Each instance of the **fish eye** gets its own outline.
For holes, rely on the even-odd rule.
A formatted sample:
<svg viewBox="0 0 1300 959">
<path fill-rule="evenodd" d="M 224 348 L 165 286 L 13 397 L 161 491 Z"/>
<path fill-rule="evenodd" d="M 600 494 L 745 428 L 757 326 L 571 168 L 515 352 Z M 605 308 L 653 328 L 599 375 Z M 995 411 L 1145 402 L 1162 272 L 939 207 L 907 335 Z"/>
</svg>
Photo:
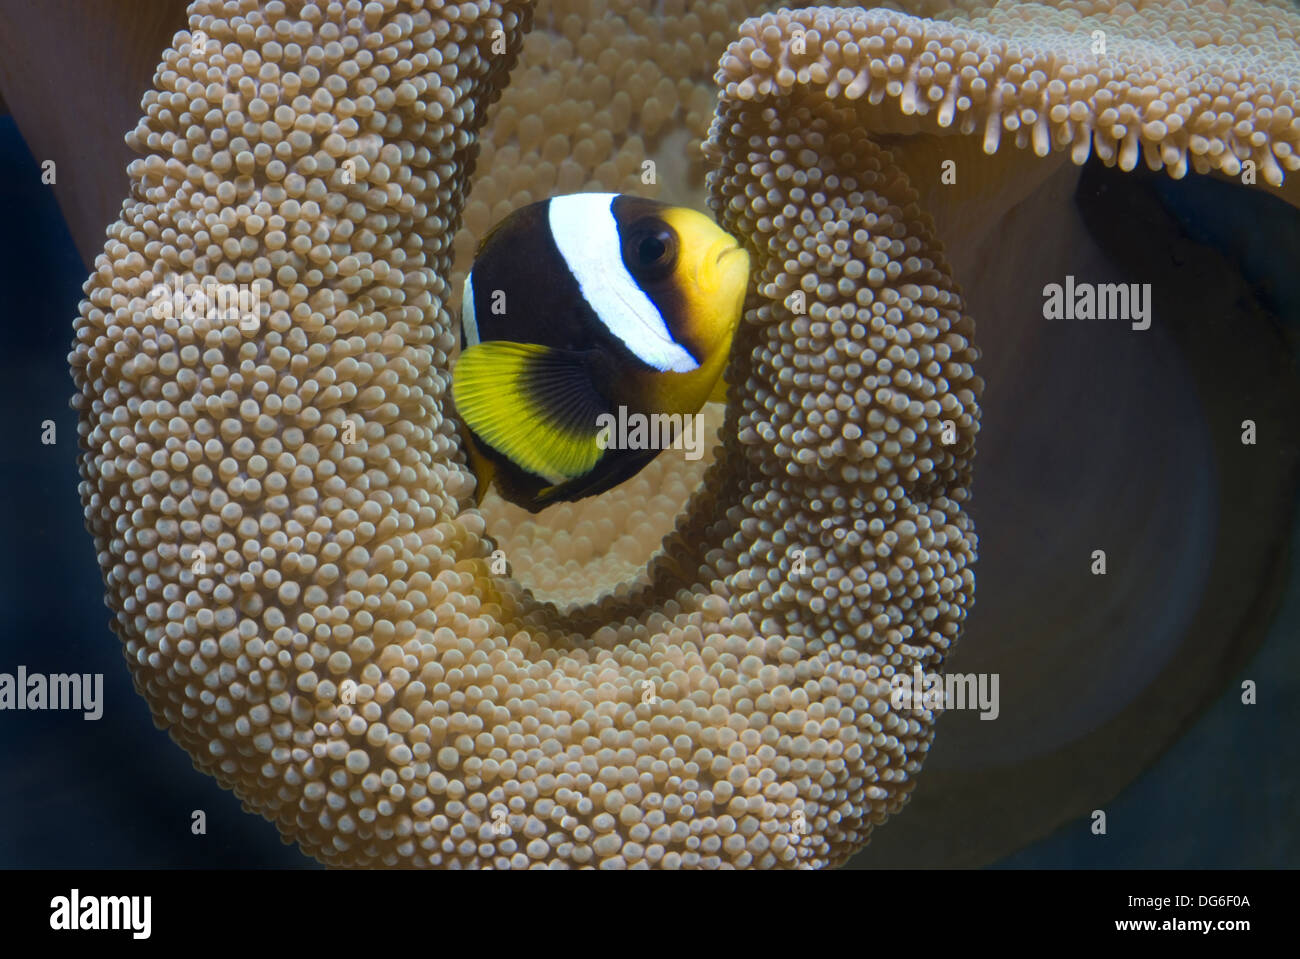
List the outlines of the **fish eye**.
<svg viewBox="0 0 1300 959">
<path fill-rule="evenodd" d="M 667 244 L 664 237 L 660 235 L 648 235 L 641 240 L 638 251 L 641 262 L 648 265 L 658 262 L 667 255 Z"/>
<path fill-rule="evenodd" d="M 677 256 L 677 238 L 675 232 L 666 224 L 656 219 L 652 219 L 641 225 L 633 240 L 632 250 L 637 266 L 642 270 L 655 276 L 666 275 L 674 267 Z"/>
</svg>

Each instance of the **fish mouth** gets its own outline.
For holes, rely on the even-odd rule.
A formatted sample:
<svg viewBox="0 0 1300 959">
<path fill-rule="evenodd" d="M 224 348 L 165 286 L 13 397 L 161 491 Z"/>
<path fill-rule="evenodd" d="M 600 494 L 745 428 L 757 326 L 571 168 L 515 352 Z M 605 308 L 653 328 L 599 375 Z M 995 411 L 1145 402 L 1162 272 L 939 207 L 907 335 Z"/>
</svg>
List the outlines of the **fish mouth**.
<svg viewBox="0 0 1300 959">
<path fill-rule="evenodd" d="M 728 279 L 737 273 L 739 265 L 738 255 L 748 262 L 748 255 L 742 245 L 732 237 L 727 236 L 710 245 L 707 253 L 697 263 L 695 269 L 695 280 L 701 289 L 717 291 L 727 285 Z M 745 273 L 749 272 L 746 265 Z"/>
<path fill-rule="evenodd" d="M 720 263 L 729 255 L 734 254 L 739 252 L 743 252 L 743 248 L 737 243 L 733 244 L 725 248 L 718 253 L 715 259 L 715 263 Z"/>
</svg>

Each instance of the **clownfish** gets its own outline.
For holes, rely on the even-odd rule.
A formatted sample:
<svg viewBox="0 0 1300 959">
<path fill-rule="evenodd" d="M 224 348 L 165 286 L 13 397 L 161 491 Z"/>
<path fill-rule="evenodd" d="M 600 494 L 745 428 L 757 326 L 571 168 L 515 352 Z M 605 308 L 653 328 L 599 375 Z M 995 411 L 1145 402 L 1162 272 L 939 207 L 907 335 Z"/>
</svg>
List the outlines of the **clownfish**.
<svg viewBox="0 0 1300 959">
<path fill-rule="evenodd" d="M 477 501 L 481 503 L 491 483 L 507 499 L 535 513 L 550 504 L 599 494 L 630 478 L 651 461 L 660 450 L 611 446 L 607 424 L 630 414 L 696 414 L 708 399 L 722 399 L 722 377 L 749 283 L 749 256 L 737 241 L 700 212 L 629 195 L 588 193 L 554 197 L 513 211 L 484 236 L 464 283 L 461 310 L 461 353 L 452 373 L 452 390 L 469 464 L 478 479 Z"/>
</svg>

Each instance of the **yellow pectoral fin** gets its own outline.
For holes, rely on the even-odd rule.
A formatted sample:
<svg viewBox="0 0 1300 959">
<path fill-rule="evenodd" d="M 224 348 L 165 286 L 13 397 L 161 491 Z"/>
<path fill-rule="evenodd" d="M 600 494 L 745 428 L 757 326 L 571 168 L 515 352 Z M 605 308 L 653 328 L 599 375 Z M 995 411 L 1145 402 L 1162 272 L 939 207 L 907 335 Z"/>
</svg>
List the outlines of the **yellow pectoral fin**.
<svg viewBox="0 0 1300 959">
<path fill-rule="evenodd" d="M 495 475 L 495 466 L 479 449 L 470 431 L 461 429 L 468 464 L 477 481 L 475 496 L 475 506 L 481 506 Z"/>
<path fill-rule="evenodd" d="M 452 393 L 459 415 L 482 441 L 523 469 L 556 484 L 587 474 L 604 453 L 597 442 L 597 418 L 603 410 L 603 402 L 592 386 L 582 355 L 532 344 L 488 340 L 463 352 L 453 371 Z"/>
</svg>

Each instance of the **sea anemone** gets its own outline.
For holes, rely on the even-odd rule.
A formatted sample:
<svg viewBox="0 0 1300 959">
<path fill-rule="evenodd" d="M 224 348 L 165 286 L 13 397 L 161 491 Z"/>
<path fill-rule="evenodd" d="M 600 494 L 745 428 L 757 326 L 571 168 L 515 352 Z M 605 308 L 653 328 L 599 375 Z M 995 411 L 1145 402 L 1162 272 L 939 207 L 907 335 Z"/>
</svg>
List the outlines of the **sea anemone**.
<svg viewBox="0 0 1300 959">
<path fill-rule="evenodd" d="M 928 717 L 900 717 L 888 708 L 890 664 L 937 660 L 954 637 L 972 593 L 973 536 L 959 506 L 976 418 L 968 325 L 906 218 L 885 196 L 866 197 L 883 254 L 919 286 L 887 301 L 914 327 L 901 364 L 918 370 L 912 390 L 858 384 L 869 345 L 831 365 L 821 313 L 769 326 L 736 401 L 728 448 L 642 592 L 561 617 L 491 571 L 490 549 L 443 405 L 452 332 L 444 280 L 478 120 L 512 59 L 488 48 L 517 46 L 528 8 L 303 7 L 195 3 L 188 30 L 166 54 L 131 144 L 146 154 L 129 168 L 135 186 L 88 283 L 71 359 L 83 418 L 83 498 L 128 660 L 157 718 L 196 761 L 313 855 L 332 864 L 819 865 L 841 861 L 905 798 L 930 734 Z M 194 287 L 207 278 L 256 292 L 249 316 L 193 311 Z M 183 295 L 158 289 L 176 275 Z"/>
<path fill-rule="evenodd" d="M 306 852 L 331 865 L 774 867 L 838 865 L 907 800 L 934 733 L 934 713 L 892 706 L 893 673 L 942 667 L 974 598 L 975 535 L 965 510 L 979 409 L 971 322 L 914 181 L 938 131 L 980 131 L 984 149 L 1010 134 L 1043 154 L 1091 143 L 1103 159 L 1216 166 L 1253 159 L 1267 182 L 1296 166 L 1290 79 L 1187 72 L 1219 55 L 1219 39 L 1169 5 L 1043 9 L 1041 19 L 955 13 L 953 24 L 879 11 L 788 11 L 744 23 L 718 69 L 723 88 L 706 155 L 717 165 L 709 202 L 755 255 L 756 287 L 733 358 L 721 451 L 678 519 L 640 581 L 562 612 L 499 572 L 494 506 L 476 511 L 446 397 L 455 338 L 450 306 L 456 238 L 487 107 L 499 95 L 533 13 L 529 4 L 196 2 L 158 70 L 132 143 L 131 192 L 88 281 L 71 358 L 81 416 L 83 501 L 128 663 L 157 720 L 196 761 Z M 646 157 L 681 154 L 657 135 L 682 112 L 693 137 L 711 113 L 695 74 L 713 72 L 702 51 L 729 30 L 716 6 L 686 29 L 691 77 L 653 76 L 612 61 L 600 27 L 567 43 L 641 94 L 584 75 L 536 94 L 577 121 L 573 138 L 503 100 L 498 133 L 544 155 L 533 167 L 498 142 L 483 151 L 464 238 L 537 192 L 632 185 Z M 587 509 L 572 540 L 622 581 L 639 568 L 680 501 L 665 496 L 654 522 L 606 555 L 628 501 L 674 467 L 668 460 Z M 209 281 L 255 294 L 255 319 L 160 310 L 159 286 Z M 1289 37 L 1272 11 L 1231 20 L 1242 45 Z M 609 104 L 588 135 L 567 100 L 580 80 Z M 1094 28 L 1111 30 L 1105 84 L 1084 69 Z M 501 550 L 522 579 L 545 555 L 526 543 Z M 647 143 L 639 155 L 625 113 L 635 104 Z M 1162 48 L 1121 41 L 1159 26 Z M 573 576 L 554 598 L 575 601 Z"/>
</svg>

